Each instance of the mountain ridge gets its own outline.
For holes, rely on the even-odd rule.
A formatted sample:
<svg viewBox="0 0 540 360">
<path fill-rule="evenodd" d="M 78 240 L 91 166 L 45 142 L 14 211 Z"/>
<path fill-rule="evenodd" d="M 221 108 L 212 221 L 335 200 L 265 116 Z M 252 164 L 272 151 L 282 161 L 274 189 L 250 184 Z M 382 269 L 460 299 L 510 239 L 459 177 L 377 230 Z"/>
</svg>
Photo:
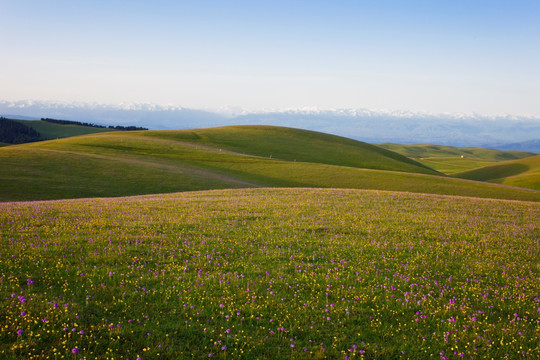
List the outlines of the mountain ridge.
<svg viewBox="0 0 540 360">
<path fill-rule="evenodd" d="M 40 101 L 0 101 L 0 114 L 12 114 L 17 111 L 20 116 L 61 118 L 107 125 L 117 124 L 149 127 L 153 129 L 182 129 L 237 125 L 270 125 L 300 128 L 343 136 L 370 143 L 380 143 L 389 142 L 406 144 L 417 143 L 430 143 L 463 147 L 472 146 L 499 148 L 499 144 L 525 143 L 520 150 L 531 151 L 537 148 L 528 148 L 527 142 L 540 139 L 540 118 L 531 116 L 462 114 L 438 114 L 404 111 L 380 111 L 364 109 L 337 109 L 325 110 L 310 108 L 258 111 L 248 111 L 241 109 L 227 109 L 220 112 L 191 109 L 176 105 L 132 104 L 105 105 L 94 103 L 60 103 Z"/>
</svg>

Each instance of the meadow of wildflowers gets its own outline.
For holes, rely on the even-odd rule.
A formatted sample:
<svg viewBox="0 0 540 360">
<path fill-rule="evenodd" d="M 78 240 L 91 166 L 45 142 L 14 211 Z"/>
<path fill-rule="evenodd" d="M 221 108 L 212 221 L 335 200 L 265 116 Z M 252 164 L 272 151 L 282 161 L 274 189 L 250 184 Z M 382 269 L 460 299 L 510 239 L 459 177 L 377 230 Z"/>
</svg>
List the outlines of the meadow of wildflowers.
<svg viewBox="0 0 540 360">
<path fill-rule="evenodd" d="M 370 359 L 405 358 L 462 359 L 540 358 L 540 207 L 538 203 L 375 191 L 319 189 L 258 189 L 250 190 L 223 190 L 122 198 L 35 202 L 0 203 L 0 359 L 147 359 L 206 358 Z"/>
</svg>

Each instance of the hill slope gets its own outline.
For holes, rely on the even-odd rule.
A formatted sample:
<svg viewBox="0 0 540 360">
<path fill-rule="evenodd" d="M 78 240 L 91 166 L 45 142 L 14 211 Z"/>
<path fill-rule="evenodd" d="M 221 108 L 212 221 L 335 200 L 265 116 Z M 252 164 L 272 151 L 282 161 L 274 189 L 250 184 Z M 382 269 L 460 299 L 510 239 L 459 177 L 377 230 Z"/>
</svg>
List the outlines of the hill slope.
<svg viewBox="0 0 540 360">
<path fill-rule="evenodd" d="M 366 143 L 338 136 L 305 130 L 284 127 L 251 125 L 253 126 L 233 126 L 188 130 L 148 132 L 142 135 L 198 144 L 220 148 L 235 152 L 281 160 L 321 163 L 371 169 L 403 171 L 408 172 L 432 174 L 438 174 L 428 167 L 397 153 Z"/>
<path fill-rule="evenodd" d="M 482 181 L 486 181 L 503 184 L 523 187 L 540 190 L 540 155 L 518 160 L 508 161 L 457 174 L 454 176 L 461 178 Z"/>
<path fill-rule="evenodd" d="M 30 142 L 42 140 L 40 134 L 34 129 L 18 122 L 18 121 L 13 120 L 2 117 L 0 117 L 0 142 L 8 144 L 17 144 Z"/>
<path fill-rule="evenodd" d="M 510 188 L 494 184 L 489 184 L 420 173 L 404 172 L 407 168 L 434 174 L 431 170 L 415 165 L 414 161 L 400 162 L 401 156 L 385 150 L 378 152 L 377 147 L 347 139 L 295 129 L 259 127 L 234 127 L 179 131 L 153 131 L 104 133 L 0 148 L 0 199 L 5 201 L 131 195 L 195 190 L 254 187 L 319 187 L 375 189 L 540 201 L 540 192 Z M 363 169 L 375 163 L 386 170 Z M 234 133 L 239 134 L 236 142 Z"/>
<path fill-rule="evenodd" d="M 394 151 L 417 161 L 436 170 L 449 175 L 463 172 L 492 164 L 496 162 L 520 159 L 537 155 L 535 153 L 520 151 L 506 151 L 491 149 L 470 147 L 462 148 L 441 145 L 423 144 L 406 145 L 398 144 L 385 143 L 377 146 Z"/>
<path fill-rule="evenodd" d="M 89 134 L 116 131 L 113 129 L 103 128 L 91 126 L 73 125 L 75 124 L 66 125 L 48 122 L 40 120 L 14 120 L 21 124 L 31 128 L 38 132 L 41 136 L 41 140 L 55 139 Z"/>
</svg>

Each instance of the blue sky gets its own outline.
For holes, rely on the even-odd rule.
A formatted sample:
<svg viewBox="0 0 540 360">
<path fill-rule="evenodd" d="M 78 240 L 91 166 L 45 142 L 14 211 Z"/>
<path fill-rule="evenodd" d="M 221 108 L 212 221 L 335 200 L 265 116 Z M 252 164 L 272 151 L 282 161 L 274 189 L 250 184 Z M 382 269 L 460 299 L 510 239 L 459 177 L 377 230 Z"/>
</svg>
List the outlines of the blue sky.
<svg viewBox="0 0 540 360">
<path fill-rule="evenodd" d="M 251 110 L 314 107 L 325 109 L 336 108 L 360 108 L 436 112 L 467 112 L 540 116 L 540 1 L 478 1 L 474 0 L 432 1 L 203 1 L 53 1 L 0 0 L 0 99 L 13 101 L 27 99 L 61 101 L 97 102 L 109 104 L 124 102 L 147 102 L 213 110 L 225 107 L 239 107 Z"/>
</svg>

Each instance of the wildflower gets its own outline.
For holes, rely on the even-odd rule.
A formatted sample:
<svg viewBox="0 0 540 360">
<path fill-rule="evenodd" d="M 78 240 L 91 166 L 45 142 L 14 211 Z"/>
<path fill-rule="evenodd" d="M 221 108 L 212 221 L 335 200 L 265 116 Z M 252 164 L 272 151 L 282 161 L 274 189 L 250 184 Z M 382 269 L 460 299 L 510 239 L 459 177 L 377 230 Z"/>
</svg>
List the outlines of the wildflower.
<svg viewBox="0 0 540 360">
<path fill-rule="evenodd" d="M 70 351 L 74 354 L 77 354 L 79 351 L 80 350 L 76 347 L 75 347 Z"/>
</svg>

